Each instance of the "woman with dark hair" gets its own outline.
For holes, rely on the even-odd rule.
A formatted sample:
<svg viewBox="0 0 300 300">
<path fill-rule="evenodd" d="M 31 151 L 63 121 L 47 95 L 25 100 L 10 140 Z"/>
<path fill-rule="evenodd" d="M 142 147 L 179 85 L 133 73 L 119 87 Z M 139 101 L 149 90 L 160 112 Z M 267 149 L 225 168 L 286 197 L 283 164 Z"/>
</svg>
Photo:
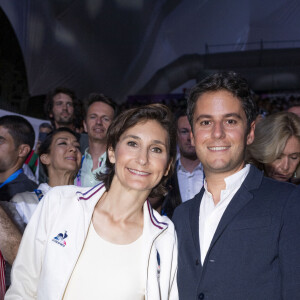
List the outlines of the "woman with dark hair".
<svg viewBox="0 0 300 300">
<path fill-rule="evenodd" d="M 81 159 L 79 140 L 79 135 L 68 128 L 62 127 L 49 133 L 44 141 L 40 145 L 38 154 L 43 168 L 48 177 L 48 183 L 41 183 L 38 188 L 32 192 L 25 192 L 17 194 L 10 201 L 15 204 L 16 208 L 24 223 L 24 227 L 29 221 L 39 202 L 42 198 L 52 187 L 73 184 L 76 175 L 80 167 Z"/>
<path fill-rule="evenodd" d="M 152 210 L 147 198 L 165 194 L 165 183 L 173 171 L 176 154 L 176 143 L 174 125 L 172 114 L 165 105 L 154 104 L 128 110 L 119 115 L 112 123 L 107 133 L 107 174 L 100 175 L 101 183 L 92 188 L 60 187 L 52 189 L 44 198 L 26 229 L 13 269 L 11 286 L 5 299 L 15 299 L 19 298 L 51 300 L 58 299 L 107 299 L 137 300 L 146 299 L 178 299 L 176 278 L 177 266 L 177 246 L 175 230 L 172 221 Z"/>
</svg>

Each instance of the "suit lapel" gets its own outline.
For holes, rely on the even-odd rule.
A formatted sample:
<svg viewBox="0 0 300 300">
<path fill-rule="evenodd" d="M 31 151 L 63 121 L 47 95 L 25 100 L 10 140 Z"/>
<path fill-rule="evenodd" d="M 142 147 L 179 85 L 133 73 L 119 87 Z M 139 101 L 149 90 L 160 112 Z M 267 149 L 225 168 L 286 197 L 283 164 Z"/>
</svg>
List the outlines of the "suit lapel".
<svg viewBox="0 0 300 300">
<path fill-rule="evenodd" d="M 208 254 L 228 225 L 243 207 L 253 198 L 253 194 L 249 191 L 259 186 L 263 177 L 263 174 L 253 166 L 251 166 L 249 173 L 245 180 L 238 191 L 236 193 L 229 204 L 224 213 L 217 228 L 211 243 L 207 254 Z"/>
<path fill-rule="evenodd" d="M 253 197 L 253 195 L 244 188 L 242 186 L 237 192 L 229 204 L 224 213 L 217 228 L 211 243 L 209 250 L 213 247 L 216 242 L 231 221 L 238 213 Z"/>
<path fill-rule="evenodd" d="M 196 195 L 194 200 L 190 200 L 188 201 L 193 201 L 193 205 L 190 206 L 189 218 L 190 222 L 190 228 L 192 233 L 194 245 L 196 250 L 197 251 L 195 252 L 200 254 L 200 250 L 199 231 L 199 219 L 200 205 L 202 197 L 204 192 L 204 188 L 202 188 L 200 192 Z"/>
</svg>

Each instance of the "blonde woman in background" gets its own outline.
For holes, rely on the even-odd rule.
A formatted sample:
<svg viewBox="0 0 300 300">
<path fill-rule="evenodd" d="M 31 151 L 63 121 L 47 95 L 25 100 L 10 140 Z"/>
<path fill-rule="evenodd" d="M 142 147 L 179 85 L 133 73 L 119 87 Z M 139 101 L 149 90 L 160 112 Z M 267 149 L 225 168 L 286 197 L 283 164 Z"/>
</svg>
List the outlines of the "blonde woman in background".
<svg viewBox="0 0 300 300">
<path fill-rule="evenodd" d="M 253 143 L 247 147 L 247 161 L 255 165 L 264 171 L 266 176 L 270 177 L 276 180 L 285 182 L 292 181 L 300 175 L 300 119 L 296 114 L 288 112 L 280 112 L 271 115 L 258 123 L 255 130 L 255 138 Z"/>
</svg>

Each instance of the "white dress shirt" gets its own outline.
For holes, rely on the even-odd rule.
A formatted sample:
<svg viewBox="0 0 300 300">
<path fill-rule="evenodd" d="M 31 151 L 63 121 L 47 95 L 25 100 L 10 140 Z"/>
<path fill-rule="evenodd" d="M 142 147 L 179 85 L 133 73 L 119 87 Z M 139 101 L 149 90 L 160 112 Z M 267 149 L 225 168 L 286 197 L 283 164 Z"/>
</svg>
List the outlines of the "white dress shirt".
<svg viewBox="0 0 300 300">
<path fill-rule="evenodd" d="M 179 158 L 177 168 L 177 175 L 180 193 L 182 201 L 183 202 L 184 202 L 193 198 L 201 189 L 203 185 L 204 179 L 204 175 L 202 165 L 201 163 L 190 173 L 183 167 Z"/>
<path fill-rule="evenodd" d="M 220 200 L 216 206 L 214 203 L 213 198 L 211 193 L 207 189 L 207 184 L 205 179 L 204 184 L 205 189 L 200 206 L 199 223 L 199 232 L 200 244 L 201 260 L 202 266 L 216 230 L 223 215 L 227 207 L 231 201 L 235 194 L 241 186 L 243 182 L 248 174 L 250 169 L 250 165 L 248 163 L 243 169 L 236 173 L 224 179 L 226 184 L 226 189 L 221 191 Z"/>
<path fill-rule="evenodd" d="M 106 171 L 106 152 L 103 153 L 98 159 L 98 168 L 93 170 L 93 160 L 91 155 L 88 151 L 88 147 L 85 151 L 84 155 L 82 158 L 82 163 L 81 168 L 78 173 L 74 181 L 74 185 L 79 186 L 88 187 L 92 187 L 98 184 L 100 182 L 99 181 L 96 176 L 100 173 L 105 173 Z"/>
</svg>

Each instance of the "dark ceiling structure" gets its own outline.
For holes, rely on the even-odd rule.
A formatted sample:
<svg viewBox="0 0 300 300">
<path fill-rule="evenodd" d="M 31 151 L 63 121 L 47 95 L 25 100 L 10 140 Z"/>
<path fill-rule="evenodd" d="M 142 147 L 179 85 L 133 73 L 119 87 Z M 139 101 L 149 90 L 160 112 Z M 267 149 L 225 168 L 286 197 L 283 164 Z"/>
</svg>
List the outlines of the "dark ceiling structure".
<svg viewBox="0 0 300 300">
<path fill-rule="evenodd" d="M 67 86 L 75 90 L 79 97 L 84 98 L 89 92 L 102 92 L 112 97 L 118 102 L 126 101 L 128 95 L 175 93 L 187 88 L 206 75 L 217 70 L 235 70 L 242 73 L 256 90 L 300 89 L 300 61 L 299 57 L 300 41 L 300 3 L 296 0 L 233 0 L 155 0 L 151 1 L 139 0 L 47 0 L 43 1 L 31 0 L 0 0 L 1 44 L 0 61 L 0 91 L 1 101 L 10 98 L 14 88 L 23 99 L 20 103 L 24 107 L 30 103 L 38 103 L 41 96 L 57 86 Z M 8 88 L 9 82 L 20 80 L 19 76 L 23 78 L 22 84 Z"/>
</svg>

